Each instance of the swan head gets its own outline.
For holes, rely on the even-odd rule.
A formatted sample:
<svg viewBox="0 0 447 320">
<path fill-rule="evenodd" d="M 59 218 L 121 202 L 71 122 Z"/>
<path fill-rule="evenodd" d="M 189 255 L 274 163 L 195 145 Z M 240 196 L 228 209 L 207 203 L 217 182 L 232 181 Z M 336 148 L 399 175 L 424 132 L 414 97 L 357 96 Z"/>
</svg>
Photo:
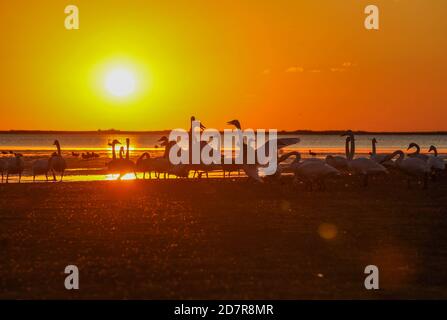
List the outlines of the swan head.
<svg viewBox="0 0 447 320">
<path fill-rule="evenodd" d="M 386 162 L 390 161 L 396 157 L 397 156 L 399 156 L 397 160 L 398 161 L 399 161 L 403 160 L 405 156 L 404 152 L 400 150 L 396 150 L 391 154 L 385 156 L 383 160 L 380 161 L 381 165 L 382 164 Z"/>
<path fill-rule="evenodd" d="M 58 140 L 54 140 L 53 145 L 58 146 L 56 145 L 60 145 L 59 141 Z"/>
<path fill-rule="evenodd" d="M 114 139 L 111 143 L 109 140 L 108 145 L 111 146 L 118 144 L 122 144 L 116 139 Z"/>
<path fill-rule="evenodd" d="M 352 130 L 348 130 L 346 131 L 340 136 L 345 137 L 343 136 L 353 137 L 354 135 Z"/>
<path fill-rule="evenodd" d="M 198 120 L 194 117 L 196 116 L 191 116 L 190 121 L 191 119 L 191 124 L 192 122 Z M 207 128 L 201 123 L 200 122 L 200 128 L 203 130 Z"/>
<path fill-rule="evenodd" d="M 428 151 L 429 153 L 433 151 L 436 153 L 437 153 L 437 148 L 433 145 L 431 145 Z"/>
<path fill-rule="evenodd" d="M 375 137 L 372 139 L 372 143 L 377 143 L 378 142 L 376 138 Z"/>
<path fill-rule="evenodd" d="M 241 129 L 241 125 L 239 121 L 235 119 L 236 120 L 228 121 L 227 123 L 228 125 L 232 125 L 236 127 L 236 128 L 240 130 Z"/>
<path fill-rule="evenodd" d="M 165 136 L 162 137 L 157 141 L 160 142 L 162 143 L 159 145 L 163 146 L 167 146 L 169 142 L 168 138 Z"/>
<path fill-rule="evenodd" d="M 410 143 L 407 149 L 408 150 L 412 149 L 410 148 L 414 148 L 419 149 L 420 148 L 419 145 L 413 142 L 411 143 Z"/>
</svg>

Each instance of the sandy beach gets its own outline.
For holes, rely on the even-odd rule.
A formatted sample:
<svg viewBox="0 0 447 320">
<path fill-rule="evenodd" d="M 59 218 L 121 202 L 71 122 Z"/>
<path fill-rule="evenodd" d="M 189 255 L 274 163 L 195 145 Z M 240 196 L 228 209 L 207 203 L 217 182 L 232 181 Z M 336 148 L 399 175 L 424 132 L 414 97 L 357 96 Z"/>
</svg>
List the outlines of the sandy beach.
<svg viewBox="0 0 447 320">
<path fill-rule="evenodd" d="M 352 176 L 329 182 L 326 192 L 306 192 L 303 185 L 292 186 L 286 176 L 281 183 L 254 184 L 241 179 L 114 181 L 0 185 L 0 298 L 64 298 L 212 299 L 343 299 L 447 298 L 447 232 L 447 182 L 445 178 L 424 191 L 418 185 L 409 191 L 403 180 L 391 178 L 374 180 L 368 188 L 360 188 Z M 67 291 L 64 287 L 64 267 L 70 264 L 78 265 L 80 272 L 80 291 Z M 380 291 L 364 290 L 364 267 L 375 263 L 380 269 Z"/>
</svg>

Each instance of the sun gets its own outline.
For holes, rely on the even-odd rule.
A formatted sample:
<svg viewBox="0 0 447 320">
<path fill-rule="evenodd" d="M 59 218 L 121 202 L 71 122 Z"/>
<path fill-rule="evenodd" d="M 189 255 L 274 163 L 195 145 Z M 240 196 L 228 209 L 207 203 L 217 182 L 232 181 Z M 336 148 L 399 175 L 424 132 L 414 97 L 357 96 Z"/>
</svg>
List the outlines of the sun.
<svg viewBox="0 0 447 320">
<path fill-rule="evenodd" d="M 106 74 L 105 79 L 105 87 L 108 92 L 113 95 L 117 97 L 125 97 L 130 95 L 134 93 L 136 89 L 136 79 L 134 75 L 131 70 L 123 68 L 118 68 L 111 70 Z"/>
</svg>

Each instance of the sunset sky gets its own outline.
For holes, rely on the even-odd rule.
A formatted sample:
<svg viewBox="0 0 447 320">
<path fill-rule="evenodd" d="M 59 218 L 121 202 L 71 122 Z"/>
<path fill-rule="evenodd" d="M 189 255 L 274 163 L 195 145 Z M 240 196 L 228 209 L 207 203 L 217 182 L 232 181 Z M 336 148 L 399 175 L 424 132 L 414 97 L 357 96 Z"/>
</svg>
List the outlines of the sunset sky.
<svg viewBox="0 0 447 320">
<path fill-rule="evenodd" d="M 190 115 L 194 115 L 210 128 L 226 128 L 225 122 L 237 118 L 245 128 L 310 129 L 316 130 L 341 129 L 392 131 L 447 130 L 447 18 L 447 1 L 431 0 L 288 0 L 153 1 L 149 0 L 33 0 L 1 2 L 0 100 L 1 106 L 0 130 L 18 129 L 41 130 L 90 130 L 114 128 L 124 130 L 153 130 L 188 127 Z M 117 68 L 128 70 L 135 76 L 135 92 L 125 97 L 112 96 L 105 88 L 106 75 Z M 369 4 L 377 4 L 380 10 L 380 31 L 369 31 L 364 28 L 364 7 Z M 80 30 L 66 30 L 64 8 L 70 4 L 78 5 L 80 12 Z"/>
</svg>

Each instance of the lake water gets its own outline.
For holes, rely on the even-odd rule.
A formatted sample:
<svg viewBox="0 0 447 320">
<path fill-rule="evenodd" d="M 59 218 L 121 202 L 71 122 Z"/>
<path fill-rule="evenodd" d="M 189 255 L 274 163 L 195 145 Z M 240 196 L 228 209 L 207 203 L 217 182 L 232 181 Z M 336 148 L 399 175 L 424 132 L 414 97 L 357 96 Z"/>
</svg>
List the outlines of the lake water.
<svg viewBox="0 0 447 320">
<path fill-rule="evenodd" d="M 0 156 L 8 157 L 10 151 L 23 153 L 26 164 L 26 168 L 23 177 L 24 182 L 32 181 L 30 176 L 32 163 L 37 159 L 47 157 L 56 150 L 52 143 L 57 138 L 60 142 L 63 154 L 67 161 L 68 167 L 64 180 L 71 181 L 106 180 L 115 178 L 105 172 L 106 164 L 111 156 L 111 150 L 107 143 L 115 138 L 125 144 L 126 137 L 131 139 L 130 155 L 134 160 L 145 151 L 156 157 L 162 155 L 163 149 L 159 145 L 158 139 L 163 135 L 159 133 L 140 133 L 124 134 L 116 133 L 112 134 L 100 133 L 46 133 L 44 134 L 0 134 Z M 377 135 L 356 135 L 356 155 L 364 155 L 371 151 L 371 139 L 375 137 L 378 141 L 377 148 L 377 153 L 389 153 L 399 149 L 405 151 L 411 141 L 419 144 L 423 153 L 427 152 L 430 145 L 435 145 L 442 156 L 446 156 L 447 150 L 447 135 L 425 135 L 417 134 L 403 135 L 399 134 L 391 135 L 375 134 Z M 288 147 L 288 151 L 296 150 L 301 152 L 304 157 L 309 157 L 308 151 L 316 152 L 318 157 L 324 157 L 328 154 L 344 154 L 344 144 L 345 138 L 338 135 L 306 134 L 300 135 L 287 135 L 287 137 L 299 137 L 301 140 L 299 144 Z M 72 152 L 79 154 L 92 150 L 100 155 L 98 159 L 85 160 L 80 157 L 73 157 Z M 132 179 L 133 175 L 127 175 L 126 179 Z M 44 181 L 41 176 L 40 181 Z"/>
<path fill-rule="evenodd" d="M 105 151 L 111 148 L 106 144 L 113 139 L 117 139 L 123 143 L 127 137 L 131 139 L 131 149 L 136 151 L 141 150 L 150 150 L 160 143 L 156 141 L 163 135 L 151 133 L 115 134 L 96 133 L 88 134 L 71 134 L 66 133 L 60 134 L 48 134 L 0 134 L 0 151 L 7 151 L 11 150 L 31 153 L 37 152 L 54 150 L 53 141 L 59 139 L 63 151 L 88 150 Z M 378 153 L 383 152 L 388 152 L 400 149 L 405 150 L 410 142 L 417 142 L 421 147 L 423 152 L 427 152 L 430 145 L 435 145 L 441 153 L 447 153 L 447 135 L 419 135 L 415 134 L 407 135 L 377 135 L 356 135 L 356 151 L 360 154 L 369 152 L 371 148 L 371 140 L 374 136 L 378 141 L 377 147 Z M 307 135 L 287 135 L 290 137 L 299 137 L 302 142 L 290 148 L 300 150 L 304 152 L 311 151 L 324 154 L 344 152 L 344 138 L 337 135 L 305 134 Z"/>
</svg>

